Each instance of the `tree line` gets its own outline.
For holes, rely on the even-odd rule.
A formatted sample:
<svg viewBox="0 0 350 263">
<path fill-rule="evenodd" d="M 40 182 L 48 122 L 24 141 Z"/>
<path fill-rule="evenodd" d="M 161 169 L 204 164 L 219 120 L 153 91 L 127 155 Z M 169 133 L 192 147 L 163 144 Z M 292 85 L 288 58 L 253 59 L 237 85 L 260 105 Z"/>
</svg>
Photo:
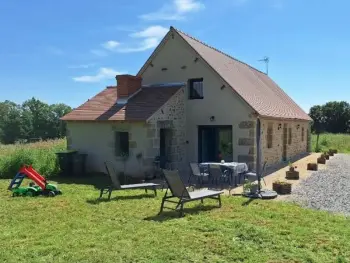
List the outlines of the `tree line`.
<svg viewBox="0 0 350 263">
<path fill-rule="evenodd" d="M 65 136 L 66 132 L 65 123 L 61 122 L 60 118 L 72 110 L 70 106 L 61 103 L 49 105 L 37 99 L 33 98 L 26 101 L 21 104 L 17 104 L 11 101 L 0 102 L 0 143 L 5 144 L 9 144 L 17 142 L 28 142 L 41 139 L 43 140 L 50 139 L 61 138 Z"/>
<path fill-rule="evenodd" d="M 314 133 L 319 134 L 324 132 L 331 133 L 350 133 L 350 104 L 345 101 L 336 102 L 338 101 L 332 101 L 322 105 L 315 105 L 310 109 L 309 116 L 313 119 L 312 130 Z"/>
</svg>

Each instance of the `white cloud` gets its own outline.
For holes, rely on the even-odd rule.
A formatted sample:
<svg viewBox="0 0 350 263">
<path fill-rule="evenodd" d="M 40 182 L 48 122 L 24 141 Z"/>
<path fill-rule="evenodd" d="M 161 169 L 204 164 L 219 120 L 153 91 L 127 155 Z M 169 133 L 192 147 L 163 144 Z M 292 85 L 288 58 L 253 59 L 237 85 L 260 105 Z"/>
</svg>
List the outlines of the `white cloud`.
<svg viewBox="0 0 350 263">
<path fill-rule="evenodd" d="M 85 75 L 77 77 L 73 77 L 73 80 L 77 82 L 85 82 L 90 83 L 99 82 L 104 80 L 111 79 L 115 78 L 115 76 L 120 74 L 124 74 L 124 72 L 119 72 L 111 68 L 107 68 L 103 67 L 98 70 L 98 72 L 94 75 Z"/>
<path fill-rule="evenodd" d="M 142 15 L 139 17 L 145 20 L 180 20 L 185 19 L 185 15 L 192 12 L 196 12 L 204 8 L 205 7 L 203 3 L 199 0 L 172 0 L 172 3 L 168 4 L 165 5 L 158 10 L 158 11 Z"/>
<path fill-rule="evenodd" d="M 159 43 L 164 36 L 165 36 L 169 29 L 158 25 L 150 26 L 140 31 L 129 34 L 129 37 L 135 40 L 128 43 L 121 43 L 111 40 L 101 44 L 105 49 L 109 51 L 122 53 L 141 52 L 150 49 L 155 48 Z M 100 53 L 101 50 L 93 50 L 95 55 L 107 55 L 107 52 L 102 50 L 102 52 Z"/>
<path fill-rule="evenodd" d="M 163 38 L 168 31 L 168 28 L 163 27 L 158 25 L 154 26 L 151 26 L 141 31 L 130 34 L 131 37 L 140 38 L 159 38 L 157 39 Z"/>
<path fill-rule="evenodd" d="M 72 65 L 68 66 L 69 69 L 84 69 L 89 68 L 95 66 L 95 65 L 94 63 L 90 63 L 88 64 Z"/>
<path fill-rule="evenodd" d="M 119 42 L 113 40 L 109 40 L 111 41 L 108 41 L 102 44 L 102 47 L 108 50 L 111 50 L 112 51 L 116 49 L 120 44 Z"/>
</svg>

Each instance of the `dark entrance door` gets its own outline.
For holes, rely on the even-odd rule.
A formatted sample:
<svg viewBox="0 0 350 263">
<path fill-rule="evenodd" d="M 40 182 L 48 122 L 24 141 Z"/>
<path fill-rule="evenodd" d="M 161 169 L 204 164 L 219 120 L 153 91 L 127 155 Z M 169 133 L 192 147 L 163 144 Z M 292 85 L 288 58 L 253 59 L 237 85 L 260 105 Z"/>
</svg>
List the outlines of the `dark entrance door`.
<svg viewBox="0 0 350 263">
<path fill-rule="evenodd" d="M 171 129 L 160 129 L 160 168 L 165 169 L 167 169 L 167 164 L 169 161 L 169 154 L 171 146 Z"/>
<path fill-rule="evenodd" d="M 232 161 L 232 126 L 198 126 L 198 162 L 216 162 L 221 161 L 221 159 L 225 159 L 225 161 Z M 219 155 L 220 153 L 222 156 L 220 159 Z"/>
</svg>

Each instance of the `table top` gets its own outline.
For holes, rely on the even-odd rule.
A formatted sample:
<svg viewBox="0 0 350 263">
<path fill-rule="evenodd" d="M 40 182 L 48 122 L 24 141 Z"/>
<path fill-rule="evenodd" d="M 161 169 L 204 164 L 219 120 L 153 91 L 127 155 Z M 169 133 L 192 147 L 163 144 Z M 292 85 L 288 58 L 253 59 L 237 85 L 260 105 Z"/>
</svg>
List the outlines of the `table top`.
<svg viewBox="0 0 350 263">
<path fill-rule="evenodd" d="M 207 162 L 203 163 L 200 163 L 201 166 L 214 165 L 218 165 L 226 167 L 237 170 L 238 173 L 240 173 L 248 171 L 248 167 L 246 163 L 230 162 L 223 162 L 225 163 L 217 162 Z"/>
</svg>

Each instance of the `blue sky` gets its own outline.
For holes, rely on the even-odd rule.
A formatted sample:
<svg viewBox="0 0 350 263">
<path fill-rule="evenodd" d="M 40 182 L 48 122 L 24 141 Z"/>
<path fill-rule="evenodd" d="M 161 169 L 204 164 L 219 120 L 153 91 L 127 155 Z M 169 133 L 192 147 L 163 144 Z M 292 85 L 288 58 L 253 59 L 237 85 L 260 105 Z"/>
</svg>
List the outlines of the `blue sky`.
<svg viewBox="0 0 350 263">
<path fill-rule="evenodd" d="M 257 61 L 266 55 L 270 57 L 269 75 L 307 112 L 313 104 L 322 104 L 330 100 L 349 100 L 350 94 L 350 32 L 348 28 L 350 24 L 350 1 L 344 0 L 204 0 L 156 0 L 150 1 L 132 0 L 63 0 L 57 1 L 35 0 L 0 0 L 0 102 L 7 99 L 20 103 L 33 96 L 48 103 L 63 102 L 74 107 L 78 106 L 108 85 L 115 84 L 114 74 L 123 73 L 136 74 L 171 25 L 261 70 L 265 70 L 264 64 Z"/>
</svg>

